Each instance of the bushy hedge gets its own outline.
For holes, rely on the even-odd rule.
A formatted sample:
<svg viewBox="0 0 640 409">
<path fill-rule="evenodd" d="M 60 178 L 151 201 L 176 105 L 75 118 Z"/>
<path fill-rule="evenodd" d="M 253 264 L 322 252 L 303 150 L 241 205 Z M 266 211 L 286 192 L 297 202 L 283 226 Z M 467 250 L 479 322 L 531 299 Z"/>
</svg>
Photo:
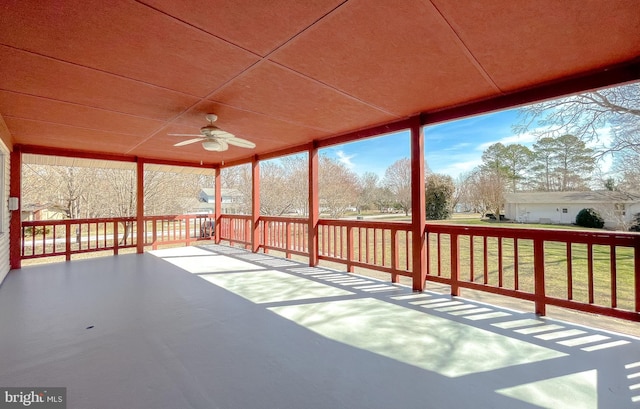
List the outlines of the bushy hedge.
<svg viewBox="0 0 640 409">
<path fill-rule="evenodd" d="M 585 208 L 578 213 L 576 217 L 576 225 L 584 227 L 593 228 L 602 228 L 604 225 L 604 220 L 597 211 L 591 208 Z"/>
</svg>

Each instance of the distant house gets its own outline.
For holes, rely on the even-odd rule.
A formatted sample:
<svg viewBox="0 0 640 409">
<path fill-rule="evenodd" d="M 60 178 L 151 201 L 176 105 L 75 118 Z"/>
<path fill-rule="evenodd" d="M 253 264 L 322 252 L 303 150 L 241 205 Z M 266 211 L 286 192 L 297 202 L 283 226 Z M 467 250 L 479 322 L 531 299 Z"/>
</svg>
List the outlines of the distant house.
<svg viewBox="0 0 640 409">
<path fill-rule="evenodd" d="M 240 214 L 245 212 L 246 205 L 242 194 L 238 189 L 232 188 L 221 188 L 221 214 Z M 199 193 L 198 197 L 200 202 L 215 205 L 215 188 L 202 188 Z M 214 211 L 215 206 L 211 206 L 211 212 Z"/>
<path fill-rule="evenodd" d="M 59 205 L 49 204 L 26 204 L 21 209 L 21 221 L 30 221 L 53 220 L 61 220 L 67 218 L 67 210 Z"/>
<path fill-rule="evenodd" d="M 605 220 L 605 228 L 620 228 L 631 221 L 634 214 L 640 213 L 640 194 L 634 194 L 612 191 L 581 191 L 579 192 L 540 192 L 510 193 L 505 195 L 505 217 L 519 222 L 528 223 L 569 224 L 574 223 L 578 212 L 585 208 L 595 208 Z"/>
</svg>

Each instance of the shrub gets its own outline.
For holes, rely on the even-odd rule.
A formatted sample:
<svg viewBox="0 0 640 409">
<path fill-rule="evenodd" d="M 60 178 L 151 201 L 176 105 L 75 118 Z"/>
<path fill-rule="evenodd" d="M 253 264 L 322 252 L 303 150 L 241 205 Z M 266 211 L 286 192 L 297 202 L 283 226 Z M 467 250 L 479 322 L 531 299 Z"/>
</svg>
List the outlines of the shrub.
<svg viewBox="0 0 640 409">
<path fill-rule="evenodd" d="M 30 226 L 25 228 L 25 236 L 36 236 L 47 235 L 50 233 L 50 229 L 47 227 L 32 227 Z"/>
<path fill-rule="evenodd" d="M 576 225 L 584 227 L 593 228 L 602 228 L 604 225 L 604 220 L 597 211 L 591 208 L 585 208 L 578 213 L 576 217 Z"/>
<path fill-rule="evenodd" d="M 629 231 L 640 232 L 640 213 L 636 213 L 633 218 L 632 220 L 632 224 L 629 229 Z"/>
<path fill-rule="evenodd" d="M 452 209 L 452 201 L 455 188 L 452 178 L 448 175 L 436 174 L 429 174 L 426 179 L 425 192 L 426 196 L 425 200 L 426 210 L 426 220 L 444 220 L 450 217 Z"/>
</svg>

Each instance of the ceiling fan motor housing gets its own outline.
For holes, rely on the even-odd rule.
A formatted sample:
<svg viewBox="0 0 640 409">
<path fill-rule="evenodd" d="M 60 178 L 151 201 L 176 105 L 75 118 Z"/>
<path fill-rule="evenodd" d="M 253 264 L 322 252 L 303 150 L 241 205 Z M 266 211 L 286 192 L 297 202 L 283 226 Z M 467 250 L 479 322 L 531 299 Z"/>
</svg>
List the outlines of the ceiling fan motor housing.
<svg viewBox="0 0 640 409">
<path fill-rule="evenodd" d="M 214 131 L 220 129 L 215 126 L 211 125 L 208 125 L 201 128 L 200 131 L 203 135 L 211 135 L 215 132 Z"/>
</svg>

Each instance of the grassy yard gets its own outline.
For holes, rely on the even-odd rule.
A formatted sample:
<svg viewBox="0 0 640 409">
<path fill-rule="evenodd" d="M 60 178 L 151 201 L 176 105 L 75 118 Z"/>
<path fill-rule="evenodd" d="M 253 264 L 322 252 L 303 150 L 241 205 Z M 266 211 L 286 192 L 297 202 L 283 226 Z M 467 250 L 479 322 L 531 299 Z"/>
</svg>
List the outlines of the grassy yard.
<svg viewBox="0 0 640 409">
<path fill-rule="evenodd" d="M 482 283 L 486 281 L 489 285 L 502 287 L 532 293 L 534 289 L 533 254 L 533 240 L 517 240 L 517 262 L 515 258 L 515 244 L 513 239 L 488 237 L 486 241 L 486 273 L 485 268 L 485 243 L 483 237 L 473 237 L 473 252 L 471 252 L 471 236 L 459 236 L 459 276 L 461 280 Z M 588 246 L 584 244 L 571 244 L 571 295 L 569 295 L 569 284 L 567 254 L 567 244 L 560 242 L 547 241 L 545 245 L 545 289 L 548 296 L 564 299 L 568 298 L 581 302 L 589 302 L 588 263 Z M 634 288 L 634 257 L 632 247 L 615 247 L 616 282 L 612 283 L 611 270 L 611 250 L 609 246 L 594 245 L 592 249 L 594 304 L 608 307 L 612 305 L 612 284 L 616 286 L 617 307 L 630 310 L 635 307 Z M 374 263 L 374 255 L 378 265 L 382 265 L 383 254 L 386 266 L 391 266 L 391 232 L 369 229 L 369 240 L 366 239 L 366 229 L 361 229 L 362 245 L 355 248 L 354 257 L 358 260 Z M 451 270 L 450 257 L 450 236 L 446 234 L 429 234 L 429 274 L 450 277 Z M 459 224 L 505 228 L 542 228 L 586 230 L 576 226 L 569 226 L 488 222 L 470 218 L 446 221 L 446 224 Z M 400 231 L 398 238 L 399 267 L 411 269 L 411 237 Z M 333 252 L 333 233 L 328 232 L 328 248 Z M 391 217 L 377 220 L 400 221 L 404 216 L 391 215 Z M 354 243 L 358 243 L 358 231 L 354 228 Z M 500 273 L 500 251 L 502 255 L 502 273 Z M 343 255 L 346 255 L 346 243 L 343 243 Z M 378 245 L 374 247 L 373 240 L 374 233 Z M 438 258 L 438 239 L 440 243 L 440 258 Z M 383 234 L 385 246 L 381 246 Z"/>
</svg>

